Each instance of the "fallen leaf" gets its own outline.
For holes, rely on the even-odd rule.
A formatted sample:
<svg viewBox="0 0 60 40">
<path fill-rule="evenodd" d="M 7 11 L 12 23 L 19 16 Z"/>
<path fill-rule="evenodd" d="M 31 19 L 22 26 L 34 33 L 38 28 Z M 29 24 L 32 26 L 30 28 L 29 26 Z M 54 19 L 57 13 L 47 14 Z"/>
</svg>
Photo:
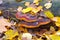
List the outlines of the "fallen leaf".
<svg viewBox="0 0 60 40">
<path fill-rule="evenodd" d="M 24 40 L 24 39 L 31 40 L 32 40 L 32 35 L 29 33 L 23 33 L 22 38 Z"/>
<path fill-rule="evenodd" d="M 52 20 L 55 21 L 56 26 L 60 27 L 60 17 L 53 17 Z"/>
<path fill-rule="evenodd" d="M 5 27 L 5 26 L 9 26 L 9 28 L 12 24 L 9 22 L 8 21 L 8 20 L 2 17 L 0 17 L 0 33 L 5 32 L 3 31 L 8 31 L 7 30 Z M 3 29 L 4 29 L 5 30 L 3 30 Z"/>
<path fill-rule="evenodd" d="M 50 38 L 53 40 L 60 40 L 60 36 L 56 35 L 50 35 Z"/>
<path fill-rule="evenodd" d="M 26 13 L 31 11 L 33 9 L 31 7 L 27 7 L 27 8 L 22 10 L 23 13 Z"/>
<path fill-rule="evenodd" d="M 44 11 L 44 14 L 49 18 L 53 18 L 54 16 L 51 11 L 47 10 L 48 11 Z"/>
<path fill-rule="evenodd" d="M 48 9 L 52 7 L 52 3 L 48 2 L 49 3 L 44 4 L 45 8 Z"/>
<path fill-rule="evenodd" d="M 14 38 L 14 37 L 19 35 L 17 31 L 11 30 L 9 30 L 5 32 L 6 39 L 10 39 Z"/>
</svg>

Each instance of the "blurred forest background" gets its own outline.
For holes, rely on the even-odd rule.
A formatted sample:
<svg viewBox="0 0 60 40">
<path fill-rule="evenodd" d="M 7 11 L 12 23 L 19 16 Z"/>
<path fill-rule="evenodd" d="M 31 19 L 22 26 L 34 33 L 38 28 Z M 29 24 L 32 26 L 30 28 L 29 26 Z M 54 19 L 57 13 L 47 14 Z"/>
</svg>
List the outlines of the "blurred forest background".
<svg viewBox="0 0 60 40">
<path fill-rule="evenodd" d="M 27 1 L 32 2 L 34 1 L 32 0 L 23 0 L 20 2 L 16 2 L 16 0 L 3 0 L 3 5 L 1 5 L 7 8 L 12 7 L 12 8 L 16 8 L 21 5 L 22 6 L 24 6 L 24 2 L 29 2 Z M 50 10 L 54 13 L 52 14 L 56 15 L 60 16 L 60 0 L 52 0 L 52 2 L 53 4 L 51 9 Z M 41 5 L 44 5 L 47 1 L 48 0 L 43 0 L 41 3 Z"/>
</svg>

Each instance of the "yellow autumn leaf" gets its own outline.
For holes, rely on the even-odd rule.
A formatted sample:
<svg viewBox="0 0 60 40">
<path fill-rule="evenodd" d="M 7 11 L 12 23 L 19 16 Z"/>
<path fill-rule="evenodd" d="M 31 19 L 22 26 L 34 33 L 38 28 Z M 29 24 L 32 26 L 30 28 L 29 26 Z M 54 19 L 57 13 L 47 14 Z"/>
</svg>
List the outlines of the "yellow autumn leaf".
<svg viewBox="0 0 60 40">
<path fill-rule="evenodd" d="M 60 24 L 60 17 L 55 17 L 54 16 L 53 21 L 59 22 Z"/>
<path fill-rule="evenodd" d="M 35 3 L 39 2 L 39 0 L 34 0 L 33 3 Z"/>
<path fill-rule="evenodd" d="M 60 27 L 60 23 L 56 22 L 55 21 L 56 26 Z"/>
<path fill-rule="evenodd" d="M 47 10 L 48 11 L 44 11 L 44 14 L 49 18 L 53 18 L 54 16 L 51 11 Z"/>
<path fill-rule="evenodd" d="M 60 30 L 59 30 L 54 34 L 56 35 L 60 35 Z"/>
<path fill-rule="evenodd" d="M 55 17 L 57 18 L 57 22 L 59 22 L 60 24 L 60 17 Z"/>
<path fill-rule="evenodd" d="M 33 9 L 31 7 L 27 7 L 27 8 L 22 10 L 23 13 L 26 13 L 31 11 Z"/>
<path fill-rule="evenodd" d="M 37 9 L 42 9 L 44 7 L 42 6 L 38 6 Z"/>
<path fill-rule="evenodd" d="M 25 6 L 29 6 L 30 4 L 30 2 L 25 2 Z"/>
<path fill-rule="evenodd" d="M 39 2 L 36 2 L 35 5 L 39 5 Z"/>
<path fill-rule="evenodd" d="M 21 40 L 19 37 L 18 40 Z"/>
<path fill-rule="evenodd" d="M 60 40 L 60 36 L 56 35 L 50 35 L 50 38 L 53 40 Z"/>
<path fill-rule="evenodd" d="M 37 14 L 31 11 L 30 13 L 31 15 L 35 15 Z"/>
<path fill-rule="evenodd" d="M 41 2 L 43 0 L 34 0 L 33 3 Z"/>
<path fill-rule="evenodd" d="M 22 34 L 23 33 L 19 34 L 18 40 L 21 40 L 22 38 Z"/>
<path fill-rule="evenodd" d="M 53 26 L 50 26 L 50 31 L 56 32 L 55 31 L 55 30 Z"/>
<path fill-rule="evenodd" d="M 32 12 L 35 13 L 37 13 L 39 11 L 35 8 L 33 8 Z"/>
<path fill-rule="evenodd" d="M 42 38 L 38 38 L 37 40 L 42 40 Z"/>
<path fill-rule="evenodd" d="M 55 21 L 56 26 L 60 27 L 60 17 L 55 17 L 51 20 Z"/>
<path fill-rule="evenodd" d="M 32 2 L 36 4 L 34 5 L 39 5 L 39 3 L 43 0 L 35 0 Z"/>
<path fill-rule="evenodd" d="M 6 39 L 12 39 L 13 37 L 18 36 L 18 32 L 12 30 L 8 30 L 7 32 L 6 30 L 5 36 L 6 34 Z"/>
</svg>

